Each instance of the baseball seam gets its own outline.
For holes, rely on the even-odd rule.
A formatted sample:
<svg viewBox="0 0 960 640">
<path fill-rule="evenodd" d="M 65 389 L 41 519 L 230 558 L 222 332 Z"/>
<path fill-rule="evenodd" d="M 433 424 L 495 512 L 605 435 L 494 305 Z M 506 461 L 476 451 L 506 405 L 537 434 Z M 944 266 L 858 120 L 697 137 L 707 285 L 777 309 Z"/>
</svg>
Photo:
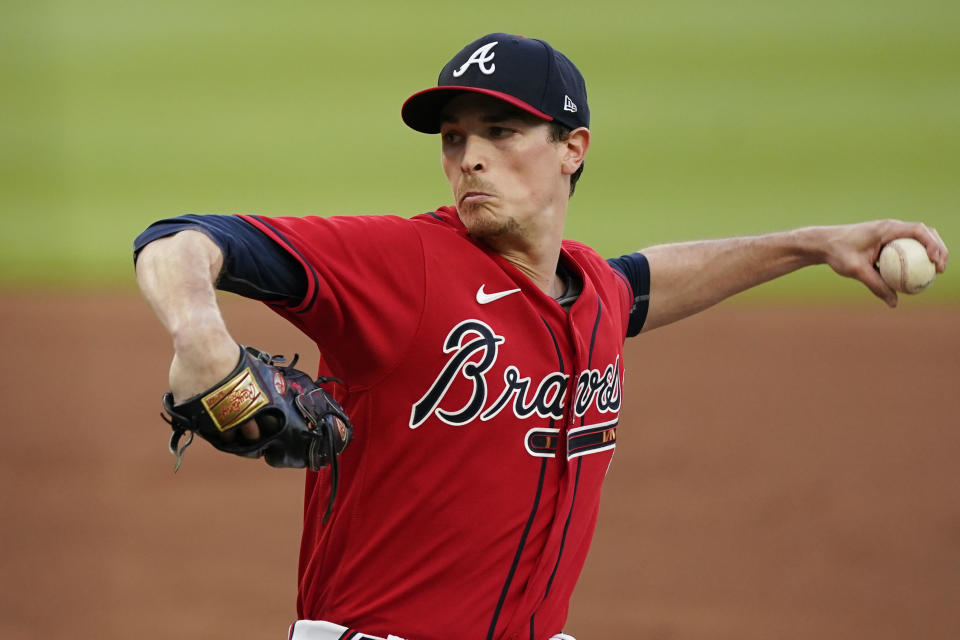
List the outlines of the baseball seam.
<svg viewBox="0 0 960 640">
<path fill-rule="evenodd" d="M 906 256 L 902 247 L 898 244 L 894 242 L 894 248 L 896 251 L 900 264 L 900 290 L 904 292 L 909 292 L 907 278 L 907 271 Z"/>
</svg>

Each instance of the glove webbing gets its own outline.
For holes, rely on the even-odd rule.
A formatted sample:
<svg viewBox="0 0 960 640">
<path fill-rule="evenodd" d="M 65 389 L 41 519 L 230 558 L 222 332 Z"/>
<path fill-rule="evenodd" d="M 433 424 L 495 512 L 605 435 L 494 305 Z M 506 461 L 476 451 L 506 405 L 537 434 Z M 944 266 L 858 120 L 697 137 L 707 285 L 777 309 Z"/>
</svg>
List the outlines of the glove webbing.
<svg viewBox="0 0 960 640">
<path fill-rule="evenodd" d="M 304 396 L 323 390 L 313 389 L 303 394 L 294 396 L 294 403 L 305 421 L 321 432 L 318 437 L 309 442 L 307 456 L 309 470 L 316 472 L 324 466 L 320 461 L 327 460 L 330 467 L 330 495 L 322 524 L 326 523 L 331 515 L 339 483 L 339 472 L 338 455 L 334 439 L 341 437 L 333 432 L 335 422 L 324 418 L 332 415 L 345 425 L 349 425 L 349 420 L 336 405 L 315 416 L 315 408 L 307 409 L 301 400 Z M 186 412 L 182 409 L 189 404 L 200 404 L 200 399 L 210 391 L 197 395 L 175 408 L 172 392 L 163 395 L 163 407 L 171 417 L 161 413 L 161 417 L 173 430 L 168 447 L 175 457 L 174 472 L 178 472 L 185 451 L 193 441 L 200 420 L 210 420 L 209 412 Z M 286 361 L 282 355 L 272 356 L 255 348 L 241 346 L 240 359 L 235 369 L 210 389 L 217 389 L 232 379 L 247 365 L 247 354 L 263 363 L 280 371 L 286 377 L 291 373 L 306 375 L 294 369 L 300 355 L 296 353 L 290 365 L 280 366 Z M 250 457 L 258 457 L 256 452 L 263 442 L 263 438 L 237 448 L 233 453 Z M 332 382 L 343 383 L 339 378 L 319 376 L 316 385 Z M 180 439 L 189 432 L 188 440 L 180 447 Z M 247 419 L 256 419 L 255 413 Z"/>
<path fill-rule="evenodd" d="M 334 444 L 333 422 L 328 420 L 320 420 L 317 426 L 323 430 L 323 437 L 310 443 L 310 458 L 315 460 L 316 447 L 322 447 L 320 454 L 329 460 L 330 472 L 330 492 L 327 508 L 320 524 L 326 524 L 332 512 L 339 483 L 339 469 L 338 456 Z M 316 382 L 323 383 L 334 380 L 342 382 L 335 378 L 326 378 L 322 376 Z M 298 396 L 295 402 L 302 412 L 306 413 Z M 329 412 L 339 418 L 335 412 Z"/>
</svg>

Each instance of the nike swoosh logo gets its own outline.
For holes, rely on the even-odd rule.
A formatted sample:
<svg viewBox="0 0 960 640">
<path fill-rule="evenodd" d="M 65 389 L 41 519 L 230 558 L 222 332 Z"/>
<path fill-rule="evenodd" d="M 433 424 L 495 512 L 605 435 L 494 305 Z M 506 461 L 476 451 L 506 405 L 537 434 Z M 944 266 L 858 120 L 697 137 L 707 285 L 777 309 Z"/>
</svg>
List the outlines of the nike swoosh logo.
<svg viewBox="0 0 960 640">
<path fill-rule="evenodd" d="M 479 304 L 486 304 L 500 299 L 504 297 L 521 291 L 521 289 L 517 288 L 509 290 L 492 293 L 486 293 L 484 290 L 485 285 L 481 285 L 476 294 L 476 299 Z"/>
</svg>

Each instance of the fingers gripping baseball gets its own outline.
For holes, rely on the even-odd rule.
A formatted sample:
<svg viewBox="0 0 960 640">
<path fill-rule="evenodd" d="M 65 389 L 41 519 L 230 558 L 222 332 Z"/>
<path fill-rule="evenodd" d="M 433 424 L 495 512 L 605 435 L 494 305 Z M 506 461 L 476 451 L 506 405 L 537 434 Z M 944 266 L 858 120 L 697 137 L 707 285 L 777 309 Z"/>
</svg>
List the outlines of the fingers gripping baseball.
<svg viewBox="0 0 960 640">
<path fill-rule="evenodd" d="M 914 238 L 924 246 L 938 273 L 942 273 L 946 267 L 949 251 L 936 230 L 921 223 L 910 223 L 891 219 L 829 228 L 831 237 L 827 240 L 825 260 L 837 274 L 859 280 L 890 307 L 896 307 L 898 300 L 897 293 L 881 276 L 876 266 L 881 251 L 885 245 L 897 238 Z"/>
</svg>

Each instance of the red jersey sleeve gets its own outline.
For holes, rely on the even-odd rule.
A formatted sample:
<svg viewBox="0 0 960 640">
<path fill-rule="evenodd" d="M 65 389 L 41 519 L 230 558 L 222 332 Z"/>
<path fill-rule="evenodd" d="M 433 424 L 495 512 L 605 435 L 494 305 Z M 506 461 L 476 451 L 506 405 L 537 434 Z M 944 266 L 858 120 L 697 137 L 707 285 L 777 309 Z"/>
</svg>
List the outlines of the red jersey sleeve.
<svg viewBox="0 0 960 640">
<path fill-rule="evenodd" d="M 414 337 L 424 308 L 425 266 L 423 245 L 412 221 L 401 217 L 377 215 L 341 217 L 242 217 L 269 236 L 299 261 L 307 278 L 306 293 L 302 301 L 270 304 L 271 308 L 291 322 L 317 343 L 331 371 L 352 389 L 371 386 L 397 366 Z"/>
</svg>

